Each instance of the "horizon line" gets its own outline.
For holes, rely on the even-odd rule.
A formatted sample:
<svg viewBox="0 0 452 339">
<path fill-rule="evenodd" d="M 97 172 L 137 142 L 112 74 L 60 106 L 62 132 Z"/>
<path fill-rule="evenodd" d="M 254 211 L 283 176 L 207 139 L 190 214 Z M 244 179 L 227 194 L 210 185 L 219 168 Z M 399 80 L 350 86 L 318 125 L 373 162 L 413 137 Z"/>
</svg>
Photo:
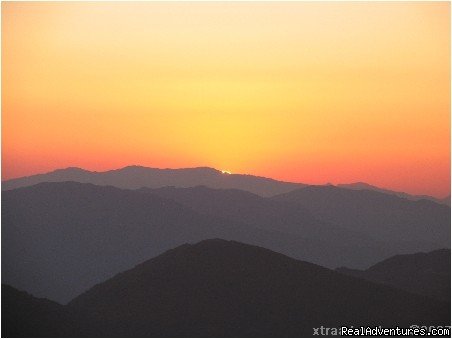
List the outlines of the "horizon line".
<svg viewBox="0 0 452 339">
<path fill-rule="evenodd" d="M 72 169 L 92 173 L 105 173 L 114 171 L 118 171 L 134 167 L 153 170 L 179 170 L 202 169 L 209 169 L 224 175 L 237 175 L 250 176 L 272 180 L 283 183 L 299 184 L 309 186 L 326 186 L 331 185 L 342 189 L 341 185 L 347 185 L 362 184 L 370 186 L 376 189 L 385 190 L 389 191 L 395 194 L 406 194 L 415 197 L 431 197 L 439 200 L 449 198 L 451 195 L 450 191 L 444 196 L 439 196 L 427 194 L 410 193 L 403 191 L 395 190 L 385 187 L 378 186 L 368 182 L 360 181 L 356 181 L 345 183 L 334 183 L 330 182 L 322 183 L 312 183 L 291 181 L 281 180 L 269 177 L 247 173 L 233 173 L 227 170 L 219 169 L 209 166 L 181 167 L 177 168 L 167 167 L 153 167 L 134 164 L 117 168 L 109 169 L 102 171 L 91 170 L 76 166 L 71 166 L 60 168 L 56 168 L 47 172 L 34 173 L 29 175 L 5 179 L 2 178 L 1 183 L 2 183 L 14 180 L 18 180 L 39 175 L 44 175 L 59 171 L 71 170 Z"/>
</svg>

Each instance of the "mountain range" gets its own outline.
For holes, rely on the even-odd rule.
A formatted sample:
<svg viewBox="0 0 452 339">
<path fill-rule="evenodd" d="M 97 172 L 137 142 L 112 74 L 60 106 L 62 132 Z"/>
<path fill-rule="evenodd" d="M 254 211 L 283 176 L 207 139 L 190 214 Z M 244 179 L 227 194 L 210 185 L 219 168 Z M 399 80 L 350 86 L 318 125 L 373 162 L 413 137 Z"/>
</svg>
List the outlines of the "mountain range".
<svg viewBox="0 0 452 339">
<path fill-rule="evenodd" d="M 450 303 L 441 301 L 339 273 L 313 264 L 293 259 L 266 249 L 231 241 L 213 239 L 200 242 L 194 245 L 185 244 L 127 270 L 89 289 L 64 306 L 33 297 L 8 286 L 2 285 L 2 302 L 3 314 L 7 314 L 2 320 L 2 334 L 7 337 L 26 336 L 33 330 L 35 335 L 52 336 L 109 337 L 297 337 L 312 336 L 315 328 L 325 327 L 358 326 L 408 327 L 413 324 L 445 325 L 450 323 Z"/>
<path fill-rule="evenodd" d="M 399 197 L 404 198 L 415 201 L 420 200 L 430 200 L 442 204 L 450 206 L 451 204 L 451 195 L 441 198 L 436 198 L 431 196 L 425 195 L 414 195 L 403 192 L 394 191 L 382 188 L 376 186 L 361 182 L 355 182 L 357 183 L 345 184 L 338 184 L 337 187 L 344 188 L 356 190 L 370 190 L 379 192 L 389 194 L 395 195 Z"/>
<path fill-rule="evenodd" d="M 362 210 L 367 212 L 368 223 L 375 225 L 376 229 L 361 227 L 360 221 L 365 220 L 362 214 L 350 219 L 348 225 L 339 218 L 337 224 L 318 217 L 298 202 L 286 201 L 288 197 L 265 198 L 239 190 L 219 190 L 202 187 L 179 189 L 174 188 L 127 190 L 114 187 L 70 182 L 44 183 L 2 192 L 2 282 L 41 297 L 65 303 L 91 286 L 147 259 L 179 245 L 211 238 L 234 240 L 264 247 L 289 256 L 332 268 L 345 266 L 356 269 L 362 269 L 395 254 L 427 251 L 450 246 L 450 208 L 427 201 L 415 202 L 375 192 L 369 192 L 390 200 L 379 207 L 386 216 L 380 224 L 370 219 L 375 218 L 372 208 L 373 200 Z M 401 207 L 393 204 L 393 198 L 409 205 L 403 211 L 405 218 L 401 220 L 398 214 Z M 431 204 L 424 211 L 420 224 L 418 204 Z M 381 230 L 394 233 L 391 239 L 383 238 Z M 409 239 L 403 231 L 412 227 Z M 437 232 L 428 231 L 433 226 Z M 296 190 L 296 196 L 304 193 Z M 360 192 L 347 191 L 356 194 Z"/>
<path fill-rule="evenodd" d="M 329 327 L 373 325 L 404 327 L 414 324 L 450 325 L 450 260 L 451 210 L 447 202 L 426 196 L 413 196 L 360 183 L 334 186 L 282 182 L 257 176 L 224 173 L 210 168 L 175 169 L 158 169 L 130 166 L 119 170 L 95 172 L 72 168 L 2 182 L 2 336 L 85 337 L 121 336 L 130 337 L 179 337 L 272 336 L 285 337 L 312 336 L 314 327 Z"/>
<path fill-rule="evenodd" d="M 284 193 L 307 186 L 307 184 L 280 181 L 268 178 L 245 174 L 232 174 L 228 172 L 206 167 L 171 169 L 152 168 L 141 166 L 128 166 L 123 168 L 101 172 L 90 171 L 75 167 L 71 167 L 63 169 L 58 169 L 48 173 L 34 175 L 2 181 L 2 190 L 8 190 L 37 184 L 43 182 L 55 182 L 72 181 L 84 183 L 91 183 L 97 185 L 109 185 L 126 189 L 136 189 L 144 187 L 157 188 L 168 186 L 183 187 L 206 186 L 211 188 L 228 189 L 239 189 L 251 192 L 266 197 Z M 361 182 L 349 184 L 337 184 L 338 187 L 356 190 L 370 190 L 398 196 L 410 200 L 429 200 L 450 206 L 450 196 L 441 199 L 425 195 L 413 195 L 381 188 Z"/>
<path fill-rule="evenodd" d="M 165 186 L 188 187 L 203 185 L 214 188 L 234 188 L 249 191 L 264 196 L 269 196 L 290 191 L 296 188 L 305 186 L 304 184 L 279 181 L 267 178 L 250 175 L 236 174 L 230 174 L 211 168 L 206 167 L 171 169 L 166 169 L 152 168 L 140 166 L 128 166 L 124 168 L 102 172 L 94 172 L 74 167 L 56 170 L 49 173 L 33 175 L 31 176 L 8 180 L 2 182 L 2 190 L 8 190 L 16 188 L 34 185 L 43 182 L 57 182 L 72 181 L 84 183 L 91 183 L 97 185 L 108 185 L 126 189 L 136 189 L 144 187 L 156 188 Z"/>
<path fill-rule="evenodd" d="M 435 248 L 450 247 L 450 207 L 427 200 L 412 201 L 389 194 L 366 190 L 352 190 L 331 186 L 310 186 L 272 197 L 273 200 L 295 203 L 312 213 L 316 217 L 327 222 L 368 234 L 372 234 L 376 239 L 383 241 L 392 241 L 396 240 L 408 242 L 429 242 L 440 246 Z"/>
</svg>

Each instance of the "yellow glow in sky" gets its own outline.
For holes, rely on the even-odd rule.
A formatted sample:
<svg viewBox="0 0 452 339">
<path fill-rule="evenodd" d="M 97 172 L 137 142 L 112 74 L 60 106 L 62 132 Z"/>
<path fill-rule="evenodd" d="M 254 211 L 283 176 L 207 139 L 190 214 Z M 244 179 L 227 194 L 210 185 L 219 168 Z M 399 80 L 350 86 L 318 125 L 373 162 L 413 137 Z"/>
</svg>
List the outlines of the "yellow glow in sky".
<svg viewBox="0 0 452 339">
<path fill-rule="evenodd" d="M 209 166 L 228 169 L 234 173 L 250 173 L 285 180 L 312 183 L 363 181 L 394 189 L 442 196 L 450 193 L 450 5 L 446 2 L 414 3 L 366 2 L 310 3 L 304 2 L 220 3 L 78 2 L 42 3 L 2 2 L 2 68 L 3 180 L 69 166 L 77 166 L 93 170 L 103 170 L 134 164 L 157 167 Z"/>
</svg>

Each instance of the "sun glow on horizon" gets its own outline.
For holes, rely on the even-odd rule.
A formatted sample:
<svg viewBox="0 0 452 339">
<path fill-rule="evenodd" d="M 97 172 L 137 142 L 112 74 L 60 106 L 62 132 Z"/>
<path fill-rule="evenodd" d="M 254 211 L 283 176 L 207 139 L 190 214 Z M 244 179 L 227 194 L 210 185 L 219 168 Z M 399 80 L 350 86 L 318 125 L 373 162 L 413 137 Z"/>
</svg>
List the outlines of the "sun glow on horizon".
<svg viewBox="0 0 452 339">
<path fill-rule="evenodd" d="M 439 196 L 450 195 L 450 4 L 446 2 L 318 2 L 229 2 L 2 2 L 2 180 L 73 166 L 99 171 L 135 164 L 163 168 L 199 167 L 227 168 L 222 174 L 245 173 L 287 181 L 312 184 L 364 182 L 398 191 Z"/>
</svg>

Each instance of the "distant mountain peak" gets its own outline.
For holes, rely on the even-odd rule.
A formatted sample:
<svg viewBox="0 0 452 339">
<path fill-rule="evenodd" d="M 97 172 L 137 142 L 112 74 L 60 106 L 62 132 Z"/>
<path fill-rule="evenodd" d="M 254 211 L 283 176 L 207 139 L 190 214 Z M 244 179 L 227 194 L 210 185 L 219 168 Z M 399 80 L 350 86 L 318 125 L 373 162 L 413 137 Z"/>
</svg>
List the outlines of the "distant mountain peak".
<svg viewBox="0 0 452 339">
<path fill-rule="evenodd" d="M 67 173 L 76 174 L 87 173 L 91 173 L 91 172 L 82 168 L 78 167 L 66 167 L 68 168 L 58 169 L 57 169 L 49 173 Z M 41 174 L 44 175 L 46 174 Z"/>
<path fill-rule="evenodd" d="M 163 253 L 163 255 L 166 253 L 172 253 L 181 251 L 200 250 L 211 248 L 223 248 L 227 247 L 231 248 L 244 245 L 243 243 L 237 241 L 231 240 L 227 240 L 219 238 L 211 238 L 209 239 L 202 240 L 195 243 L 186 243 L 178 246 Z M 250 245 L 246 245 L 252 248 L 259 248 L 261 247 Z"/>
<path fill-rule="evenodd" d="M 195 248 L 214 246 L 228 246 L 232 247 L 237 246 L 245 246 L 243 245 L 250 247 L 260 248 L 260 247 L 247 244 L 246 245 L 243 243 L 238 241 L 232 240 L 227 240 L 220 238 L 212 238 L 208 239 L 202 240 L 196 243 L 186 244 L 181 246 Z"/>
<path fill-rule="evenodd" d="M 358 181 L 360 182 L 355 182 L 347 184 L 338 184 L 339 187 L 343 186 L 344 187 L 348 187 L 365 188 L 378 188 L 377 186 L 369 184 L 365 182 L 362 182 Z"/>
<path fill-rule="evenodd" d="M 128 169 L 143 168 L 150 169 L 153 167 L 148 167 L 140 165 L 130 165 L 117 169 L 120 170 Z"/>
</svg>

